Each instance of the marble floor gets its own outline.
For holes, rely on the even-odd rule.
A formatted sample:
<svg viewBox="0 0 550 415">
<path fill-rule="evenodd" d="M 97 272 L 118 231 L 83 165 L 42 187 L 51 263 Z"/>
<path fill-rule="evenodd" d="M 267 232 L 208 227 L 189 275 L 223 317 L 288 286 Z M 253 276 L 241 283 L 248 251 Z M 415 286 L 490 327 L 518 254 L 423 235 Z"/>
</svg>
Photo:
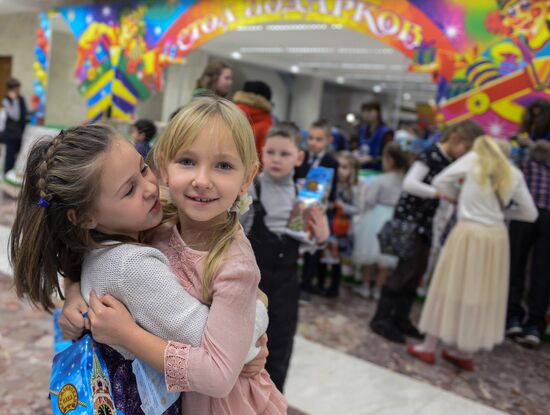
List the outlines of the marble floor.
<svg viewBox="0 0 550 415">
<path fill-rule="evenodd" d="M 367 326 L 375 311 L 376 305 L 375 301 L 359 298 L 344 286 L 343 292 L 337 301 L 316 297 L 308 304 L 300 307 L 300 323 L 297 344 L 300 351 L 302 339 L 322 345 L 334 353 L 343 353 L 350 366 L 340 372 L 332 366 L 339 381 L 339 390 L 347 397 L 341 401 L 346 402 L 360 396 L 369 396 L 364 403 L 363 411 L 341 413 L 367 414 L 378 413 L 380 408 L 389 413 L 443 414 L 438 405 L 440 400 L 447 402 L 445 414 L 500 413 L 539 415 L 550 414 L 550 342 L 544 342 L 539 350 L 528 350 L 508 339 L 489 353 L 478 353 L 475 357 L 476 370 L 472 373 L 458 370 L 438 356 L 436 364 L 432 366 L 408 357 L 405 346 L 386 341 L 369 330 Z M 441 392 L 451 392 L 439 396 L 435 401 L 430 401 L 430 385 Z M 390 410 L 377 406 L 379 394 L 386 395 Z M 413 320 L 417 320 L 422 304 L 416 304 L 413 310 Z M 337 356 L 328 356 L 319 360 L 330 366 Z M 418 408 L 418 412 L 406 412 L 410 409 L 400 409 L 401 404 Z M 466 409 L 469 402 L 476 402 L 483 405 Z M 374 373 L 380 383 L 373 382 L 367 373 Z M 400 380 L 402 376 L 415 383 L 403 384 Z M 292 369 L 300 365 L 299 361 L 293 360 Z M 384 373 L 389 376 L 388 384 L 383 381 Z M 324 400 L 331 391 L 320 393 Z M 461 401 L 453 400 L 449 396 L 465 398 Z M 314 352 L 313 346 L 303 358 Z M 369 372 L 373 366 L 381 372 Z M 418 407 L 417 399 L 425 404 Z M 357 373 L 357 367 L 365 368 Z M 352 355 L 356 360 L 348 360 Z"/>
<path fill-rule="evenodd" d="M 296 415 L 352 414 L 447 414 L 489 415 L 506 413 L 540 415 L 549 413 L 550 391 L 550 344 L 546 343 L 537 351 L 527 350 L 508 340 L 491 353 L 483 353 L 476 357 L 476 371 L 472 373 L 461 372 L 440 360 L 432 367 L 408 358 L 404 347 L 388 343 L 368 330 L 367 323 L 374 311 L 375 303 L 355 297 L 345 286 L 341 297 L 335 301 L 316 297 L 300 309 L 300 324 L 285 392 L 292 408 L 288 413 Z M 11 273 L 6 254 L 9 226 L 13 221 L 16 207 L 12 199 L 0 197 L 0 391 L 0 415 L 50 414 L 47 390 L 52 353 L 51 316 L 18 301 L 13 291 Z M 414 311 L 416 318 L 420 308 L 417 304 Z"/>
</svg>

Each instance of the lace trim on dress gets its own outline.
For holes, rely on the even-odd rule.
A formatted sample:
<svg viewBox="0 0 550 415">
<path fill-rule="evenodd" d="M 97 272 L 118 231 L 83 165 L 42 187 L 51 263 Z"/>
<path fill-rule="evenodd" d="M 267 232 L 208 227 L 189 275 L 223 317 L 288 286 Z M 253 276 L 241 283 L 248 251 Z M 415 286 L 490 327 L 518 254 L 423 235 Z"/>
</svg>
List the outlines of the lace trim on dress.
<svg viewBox="0 0 550 415">
<path fill-rule="evenodd" d="M 164 359 L 165 369 L 165 381 L 169 392 L 180 392 L 189 390 L 188 367 L 189 352 L 191 347 L 192 346 L 175 342 L 169 341 L 165 349 Z"/>
</svg>

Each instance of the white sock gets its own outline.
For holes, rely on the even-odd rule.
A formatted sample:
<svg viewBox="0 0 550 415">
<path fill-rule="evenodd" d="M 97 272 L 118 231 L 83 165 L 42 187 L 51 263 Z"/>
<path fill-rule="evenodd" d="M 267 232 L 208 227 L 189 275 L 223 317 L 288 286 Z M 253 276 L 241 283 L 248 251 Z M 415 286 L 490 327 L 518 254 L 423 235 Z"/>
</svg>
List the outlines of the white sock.
<svg viewBox="0 0 550 415">
<path fill-rule="evenodd" d="M 427 334 L 424 339 L 423 343 L 413 346 L 415 350 L 421 352 L 434 353 L 437 347 L 439 340 L 438 338 L 432 335 Z"/>
</svg>

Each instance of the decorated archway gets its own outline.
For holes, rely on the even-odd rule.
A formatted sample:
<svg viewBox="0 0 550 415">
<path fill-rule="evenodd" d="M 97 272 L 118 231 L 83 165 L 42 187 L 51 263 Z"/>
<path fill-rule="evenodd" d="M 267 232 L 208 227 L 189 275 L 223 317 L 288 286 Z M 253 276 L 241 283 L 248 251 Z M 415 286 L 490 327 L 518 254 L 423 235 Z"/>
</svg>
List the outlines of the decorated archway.
<svg viewBox="0 0 550 415">
<path fill-rule="evenodd" d="M 316 22 L 334 24 L 372 36 L 392 46 L 412 60 L 410 71 L 429 71 L 438 87 L 435 99 L 440 121 L 450 123 L 472 118 L 480 122 L 492 135 L 505 136 L 515 132 L 524 106 L 534 99 L 542 97 L 550 99 L 548 85 L 550 78 L 550 31 L 548 27 L 550 0 L 391 0 L 387 1 L 335 0 L 182 0 L 164 2 L 138 1 L 131 7 L 114 4 L 63 8 L 59 10 L 78 41 L 78 59 L 75 74 L 79 82 L 80 92 L 86 97 L 90 121 L 106 116 L 122 119 L 130 118 L 138 102 L 146 99 L 152 91 L 162 89 L 163 71 L 168 64 L 181 62 L 185 55 L 207 41 L 242 26 L 287 21 Z M 37 61 L 47 63 L 46 49 L 41 47 L 48 41 L 38 36 Z M 47 75 L 37 63 L 37 86 L 43 86 L 47 81 Z"/>
</svg>

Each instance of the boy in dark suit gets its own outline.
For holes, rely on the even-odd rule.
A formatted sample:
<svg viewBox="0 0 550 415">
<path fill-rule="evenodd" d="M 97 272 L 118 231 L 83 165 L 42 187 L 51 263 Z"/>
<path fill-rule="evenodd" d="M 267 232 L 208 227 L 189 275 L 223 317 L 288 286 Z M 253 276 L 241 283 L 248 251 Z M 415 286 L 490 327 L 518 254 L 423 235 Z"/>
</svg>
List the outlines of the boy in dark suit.
<svg viewBox="0 0 550 415">
<path fill-rule="evenodd" d="M 295 180 L 298 184 L 303 183 L 311 167 L 325 167 L 334 169 L 334 174 L 329 199 L 329 204 L 327 212 L 330 219 L 333 208 L 333 204 L 336 198 L 336 190 L 338 162 L 329 152 L 330 145 L 332 141 L 331 125 L 324 120 L 319 120 L 311 124 L 308 130 L 307 147 L 303 162 L 295 171 Z M 304 266 L 301 284 L 302 294 L 302 299 L 307 301 L 310 293 L 325 295 L 324 285 L 324 273 L 319 274 L 319 267 L 321 254 L 322 250 L 318 250 L 313 254 L 306 253 L 304 256 Z M 317 287 L 314 287 L 312 283 L 315 276 L 319 276 Z"/>
</svg>

